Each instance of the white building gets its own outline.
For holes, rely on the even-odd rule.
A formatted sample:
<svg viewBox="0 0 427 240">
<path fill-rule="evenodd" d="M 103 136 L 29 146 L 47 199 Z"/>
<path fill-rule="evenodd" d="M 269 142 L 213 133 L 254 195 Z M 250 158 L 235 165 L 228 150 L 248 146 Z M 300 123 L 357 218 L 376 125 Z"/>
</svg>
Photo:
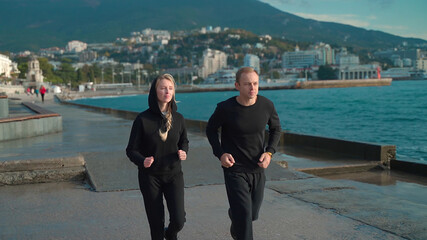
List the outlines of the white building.
<svg viewBox="0 0 427 240">
<path fill-rule="evenodd" d="M 321 52 L 318 50 L 316 50 L 300 51 L 298 46 L 297 46 L 294 52 L 285 52 L 282 56 L 282 67 L 286 69 L 302 69 L 309 68 L 313 66 L 317 66 L 321 65 L 323 61 Z"/>
<path fill-rule="evenodd" d="M 344 47 L 339 54 L 337 54 L 336 58 L 336 62 L 339 66 L 338 79 L 342 80 L 351 79 L 370 79 L 378 77 L 378 71 L 380 71 L 380 68 L 378 64 L 370 64 L 360 65 L 359 57 L 353 54 L 348 53 Z"/>
<path fill-rule="evenodd" d="M 199 67 L 200 65 L 198 76 L 199 74 L 199 77 L 205 78 L 210 74 L 217 72 L 219 69 L 226 68 L 227 66 L 227 56 L 225 53 L 218 50 L 214 50 L 207 48 L 203 53 L 203 55 L 199 62 Z"/>
<path fill-rule="evenodd" d="M 0 76 L 4 76 L 8 78 L 10 78 L 13 67 L 12 61 L 10 60 L 8 56 L 0 54 Z"/>
<path fill-rule="evenodd" d="M 251 54 L 246 54 L 244 58 L 244 66 L 248 66 L 254 68 L 260 75 L 260 60 L 258 56 Z"/>
<path fill-rule="evenodd" d="M 344 65 L 339 67 L 339 74 L 338 78 L 341 80 L 345 80 L 350 79 L 350 80 L 355 79 L 369 79 L 378 78 L 378 74 L 379 66 L 374 64 L 367 64 L 365 65 Z"/>
<path fill-rule="evenodd" d="M 68 42 L 68 43 L 66 47 L 66 51 L 68 52 L 72 52 L 76 53 L 81 52 L 87 49 L 87 44 L 83 42 L 75 40 Z"/>
<path fill-rule="evenodd" d="M 342 48 L 340 52 L 337 54 L 336 55 L 336 63 L 341 66 L 345 66 L 358 65 L 360 64 L 359 57 L 353 54 L 348 53 L 346 48 Z"/>
<path fill-rule="evenodd" d="M 327 44 L 320 42 L 321 43 L 317 43 L 313 48 L 313 50 L 319 50 L 321 55 L 320 58 L 322 61 L 323 62 L 319 65 L 331 65 L 335 64 L 335 50 L 331 48 L 332 47 L 328 44 Z"/>
<path fill-rule="evenodd" d="M 144 37 L 152 37 L 154 41 L 155 40 L 167 40 L 169 41 L 171 39 L 171 35 L 169 31 L 165 30 L 153 30 L 150 28 L 146 28 L 141 32 Z"/>
<path fill-rule="evenodd" d="M 427 71 L 427 58 L 421 58 L 416 61 L 416 65 L 417 69 L 422 70 L 423 70 Z"/>
</svg>

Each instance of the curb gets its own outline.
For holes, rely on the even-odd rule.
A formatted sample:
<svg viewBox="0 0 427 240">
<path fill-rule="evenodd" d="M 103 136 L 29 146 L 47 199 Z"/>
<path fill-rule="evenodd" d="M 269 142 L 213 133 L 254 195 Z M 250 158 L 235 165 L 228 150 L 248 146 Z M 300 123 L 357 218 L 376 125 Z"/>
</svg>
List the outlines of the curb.
<svg viewBox="0 0 427 240">
<path fill-rule="evenodd" d="M 64 181 L 83 181 L 86 177 L 86 173 L 85 162 L 83 156 L 79 155 L 77 156 L 56 158 L 29 160 L 23 160 L 0 162 L 0 185 L 14 185 L 34 183 L 40 183 Z"/>
</svg>

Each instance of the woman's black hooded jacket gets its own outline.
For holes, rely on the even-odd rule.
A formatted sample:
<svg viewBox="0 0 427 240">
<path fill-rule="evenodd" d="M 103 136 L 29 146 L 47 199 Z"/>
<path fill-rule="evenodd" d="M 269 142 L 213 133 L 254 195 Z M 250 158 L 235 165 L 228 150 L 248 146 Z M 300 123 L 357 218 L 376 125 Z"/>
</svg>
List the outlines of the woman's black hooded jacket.
<svg viewBox="0 0 427 240">
<path fill-rule="evenodd" d="M 148 98 L 149 108 L 139 114 L 134 120 L 126 152 L 129 159 L 144 173 L 156 175 L 170 174 L 174 174 L 181 171 L 181 161 L 178 156 L 178 150 L 183 150 L 188 153 L 188 142 L 185 124 L 183 116 L 177 112 L 177 107 L 174 98 L 172 100 L 172 125 L 167 137 L 166 141 L 162 141 L 159 132 L 160 127 L 164 131 L 166 127 L 166 119 L 159 109 L 156 88 L 157 79 L 153 81 Z M 149 168 L 144 168 L 143 162 L 145 158 L 150 156 L 154 156 L 154 161 Z"/>
</svg>

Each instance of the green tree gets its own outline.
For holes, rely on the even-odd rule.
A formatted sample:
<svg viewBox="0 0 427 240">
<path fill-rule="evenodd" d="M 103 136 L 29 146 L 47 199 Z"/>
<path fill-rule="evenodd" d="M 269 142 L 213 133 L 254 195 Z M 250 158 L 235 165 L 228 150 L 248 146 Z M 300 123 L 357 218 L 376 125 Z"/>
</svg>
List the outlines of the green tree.
<svg viewBox="0 0 427 240">
<path fill-rule="evenodd" d="M 62 62 L 59 68 L 60 68 L 57 72 L 58 76 L 61 78 L 63 83 L 71 83 L 71 87 L 75 87 L 78 85 L 77 78 L 77 74 L 76 72 L 70 63 L 64 62 Z"/>
<path fill-rule="evenodd" d="M 40 68 L 44 77 L 44 81 L 46 82 L 50 82 L 54 84 L 58 84 L 63 82 L 61 78 L 55 74 L 54 70 L 53 69 L 53 65 L 52 65 L 49 63 L 47 58 L 38 58 L 39 64 L 40 64 Z"/>
<path fill-rule="evenodd" d="M 279 79 L 280 77 L 280 73 L 277 71 L 273 71 L 272 74 L 272 78 L 275 79 Z"/>
<path fill-rule="evenodd" d="M 337 74 L 336 70 L 334 70 L 331 66 L 327 65 L 322 65 L 321 67 L 320 65 L 317 75 L 319 80 L 333 80 L 337 79 Z"/>
</svg>

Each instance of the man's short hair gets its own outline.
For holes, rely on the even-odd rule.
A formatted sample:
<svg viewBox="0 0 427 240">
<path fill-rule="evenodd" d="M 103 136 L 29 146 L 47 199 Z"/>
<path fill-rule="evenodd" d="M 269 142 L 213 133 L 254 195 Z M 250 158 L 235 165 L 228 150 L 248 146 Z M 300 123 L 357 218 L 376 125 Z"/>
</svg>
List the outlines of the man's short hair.
<svg viewBox="0 0 427 240">
<path fill-rule="evenodd" d="M 258 72 L 253 68 L 251 67 L 243 67 L 241 68 L 240 68 L 236 74 L 236 82 L 239 83 L 240 78 L 243 73 L 250 73 L 254 72 L 259 76 Z"/>
</svg>

